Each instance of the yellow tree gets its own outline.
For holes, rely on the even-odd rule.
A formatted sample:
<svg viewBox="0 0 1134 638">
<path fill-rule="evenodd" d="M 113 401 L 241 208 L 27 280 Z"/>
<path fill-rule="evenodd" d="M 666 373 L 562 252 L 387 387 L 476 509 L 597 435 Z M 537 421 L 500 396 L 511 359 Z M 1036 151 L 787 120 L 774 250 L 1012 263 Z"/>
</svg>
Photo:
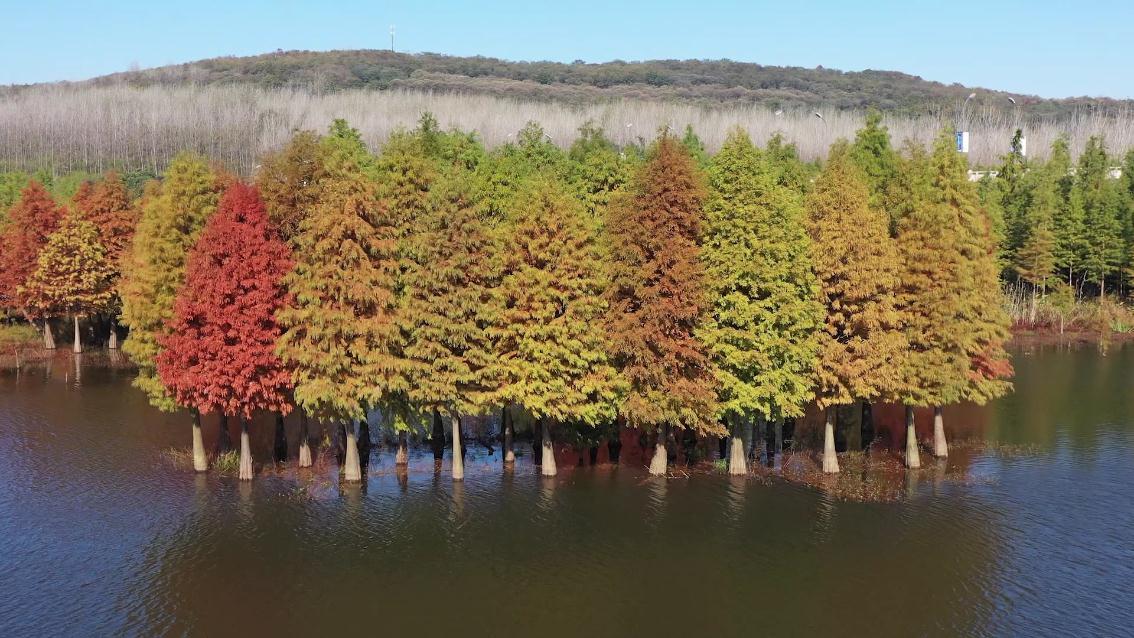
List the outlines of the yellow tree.
<svg viewBox="0 0 1134 638">
<path fill-rule="evenodd" d="M 820 299 L 825 309 L 825 320 L 821 331 L 816 378 L 816 398 L 818 406 L 826 411 L 823 464 L 824 472 L 839 472 L 834 442 L 834 407 L 890 395 L 899 388 L 901 369 L 895 362 L 900 361 L 906 346 L 900 327 L 894 296 L 899 282 L 899 262 L 886 215 L 869 204 L 869 193 L 863 178 L 850 161 L 845 141 L 832 146 L 827 163 L 807 199 L 812 260 L 820 286 Z"/>
</svg>

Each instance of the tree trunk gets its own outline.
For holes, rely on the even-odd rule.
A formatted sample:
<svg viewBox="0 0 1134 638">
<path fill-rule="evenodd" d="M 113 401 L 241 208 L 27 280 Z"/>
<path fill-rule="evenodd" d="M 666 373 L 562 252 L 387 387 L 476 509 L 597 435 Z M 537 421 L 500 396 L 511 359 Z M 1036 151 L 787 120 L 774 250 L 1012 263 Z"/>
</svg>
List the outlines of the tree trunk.
<svg viewBox="0 0 1134 638">
<path fill-rule="evenodd" d="M 244 417 L 240 417 L 241 429 L 241 444 L 239 470 L 239 480 L 252 480 L 253 476 L 253 463 L 248 426 L 248 418 Z"/>
<path fill-rule="evenodd" d="M 719 451 L 719 459 L 723 460 L 727 460 L 729 453 L 729 444 L 731 440 L 731 434 L 728 436 L 721 436 L 718 441 Z M 724 423 L 725 427 L 729 427 L 727 423 Z"/>
<path fill-rule="evenodd" d="M 358 422 L 357 443 L 360 460 L 361 468 L 365 470 L 368 466 L 372 447 L 368 420 L 364 418 Z"/>
<path fill-rule="evenodd" d="M 1033 328 L 1036 322 L 1037 309 L 1038 293 L 1038 287 L 1033 283 L 1033 292 L 1031 301 L 1030 316 L 1030 323 Z"/>
<path fill-rule="evenodd" d="M 108 342 L 108 350 L 118 350 L 118 337 L 115 320 L 111 317 L 110 324 Z"/>
<path fill-rule="evenodd" d="M 433 423 L 431 437 L 431 443 L 434 460 L 438 462 L 443 459 L 443 455 L 445 442 L 442 418 L 438 410 L 434 410 L 433 415 Z"/>
<path fill-rule="evenodd" d="M 45 319 L 43 320 L 44 342 L 44 348 L 48 350 L 54 350 L 56 347 L 49 320 Z"/>
<path fill-rule="evenodd" d="M 655 451 L 649 467 L 649 474 L 656 476 L 664 476 L 667 472 L 667 455 L 666 442 L 667 428 L 665 424 L 657 426 L 657 440 L 655 444 Z"/>
<path fill-rule="evenodd" d="M 906 452 L 905 459 L 907 468 L 920 468 L 920 459 L 915 427 L 915 414 L 913 406 L 906 406 Z"/>
<path fill-rule="evenodd" d="M 835 421 L 835 406 L 829 406 L 826 410 L 826 418 L 824 432 L 824 447 L 822 467 L 824 473 L 837 473 L 840 471 L 836 453 L 834 433 Z"/>
<path fill-rule="evenodd" d="M 76 313 L 73 317 L 74 334 L 73 347 L 73 353 L 78 354 L 82 353 L 81 335 L 80 334 L 79 318 Z"/>
<path fill-rule="evenodd" d="M 546 477 L 555 476 L 557 473 L 557 467 L 554 452 L 553 441 L 551 435 L 550 426 L 546 418 L 540 418 L 538 421 L 541 432 L 541 475 Z"/>
<path fill-rule="evenodd" d="M 222 413 L 219 415 L 218 436 L 216 450 L 217 454 L 228 452 L 232 449 L 232 444 L 228 426 L 228 416 Z"/>
<path fill-rule="evenodd" d="M 205 453 L 202 430 L 200 414 L 197 409 L 192 409 L 192 445 L 194 470 L 198 472 L 204 472 L 208 470 L 207 458 Z"/>
<path fill-rule="evenodd" d="M 774 454 L 778 455 L 782 454 L 783 446 L 783 437 L 784 419 L 776 419 L 774 426 Z"/>
<path fill-rule="evenodd" d="M 346 430 L 346 452 L 343 464 L 343 477 L 346 482 L 357 482 L 361 481 L 361 473 L 358 444 L 357 425 L 352 423 Z"/>
<path fill-rule="evenodd" d="M 613 434 L 611 438 L 607 440 L 608 457 L 609 462 L 616 465 L 620 463 L 620 455 L 622 447 L 621 434 L 621 424 L 616 420 Z"/>
<path fill-rule="evenodd" d="M 735 419 L 732 425 L 732 434 L 728 466 L 728 471 L 729 475 L 740 476 L 747 474 L 747 464 L 744 451 L 744 442 L 741 435 L 739 419 Z"/>
<path fill-rule="evenodd" d="M 407 433 L 404 431 L 398 431 L 398 446 L 395 458 L 395 462 L 396 466 L 404 466 L 408 465 L 408 454 Z"/>
<path fill-rule="evenodd" d="M 874 439 L 874 427 L 872 411 L 872 407 L 869 401 L 862 401 L 860 408 L 860 427 L 861 449 L 865 451 L 869 448 Z"/>
<path fill-rule="evenodd" d="M 275 418 L 276 424 L 275 430 L 274 453 L 275 461 L 279 463 L 286 462 L 288 454 L 288 446 L 283 414 L 277 413 Z"/>
<path fill-rule="evenodd" d="M 509 410 L 506 405 L 502 410 L 503 448 L 503 458 L 505 464 L 512 464 L 515 462 L 513 421 Z"/>
<path fill-rule="evenodd" d="M 312 466 L 312 456 L 309 441 L 309 427 L 308 418 L 304 410 L 300 409 L 299 457 L 298 462 L 300 468 L 306 468 Z"/>
<path fill-rule="evenodd" d="M 948 447 L 943 425 L 943 415 L 941 406 L 934 406 L 934 456 L 939 458 L 948 457 Z"/>
<path fill-rule="evenodd" d="M 461 429 L 460 415 L 454 412 L 452 416 L 452 444 L 453 448 L 452 453 L 452 479 L 455 481 L 462 481 L 464 477 L 464 468 L 462 452 Z"/>
</svg>

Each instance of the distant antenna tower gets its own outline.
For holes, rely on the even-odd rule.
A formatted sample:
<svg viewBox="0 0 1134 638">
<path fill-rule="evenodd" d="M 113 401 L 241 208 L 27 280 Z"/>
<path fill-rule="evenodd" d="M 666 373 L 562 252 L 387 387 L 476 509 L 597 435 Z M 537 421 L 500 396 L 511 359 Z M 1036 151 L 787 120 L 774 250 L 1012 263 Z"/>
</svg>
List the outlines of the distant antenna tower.
<svg viewBox="0 0 1134 638">
<path fill-rule="evenodd" d="M 390 25 L 389 31 L 390 37 L 390 51 L 393 52 L 395 51 L 395 25 Z"/>
</svg>

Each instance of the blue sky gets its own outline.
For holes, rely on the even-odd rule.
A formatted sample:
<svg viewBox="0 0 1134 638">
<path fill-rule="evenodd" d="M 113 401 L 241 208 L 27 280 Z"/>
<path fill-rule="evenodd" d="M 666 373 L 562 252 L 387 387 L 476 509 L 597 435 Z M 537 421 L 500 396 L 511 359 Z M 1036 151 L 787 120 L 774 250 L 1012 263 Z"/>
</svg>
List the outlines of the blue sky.
<svg viewBox="0 0 1134 638">
<path fill-rule="evenodd" d="M 903 71 L 929 79 L 1055 97 L 1087 95 L 1133 98 L 1134 89 L 1134 2 L 1103 0 L 1074 3 L 1039 1 L 867 2 L 832 1 L 726 2 L 716 0 L 631 2 L 599 1 L 571 2 L 506 1 L 488 2 L 245 0 L 140 1 L 3 0 L 4 34 L 0 41 L 0 84 L 82 79 L 106 73 L 224 55 L 247 55 L 282 49 L 388 48 L 390 24 L 396 25 L 398 51 L 479 54 L 518 60 L 598 61 L 667 58 L 723 58 L 767 64 L 859 70 L 868 68 Z"/>
</svg>

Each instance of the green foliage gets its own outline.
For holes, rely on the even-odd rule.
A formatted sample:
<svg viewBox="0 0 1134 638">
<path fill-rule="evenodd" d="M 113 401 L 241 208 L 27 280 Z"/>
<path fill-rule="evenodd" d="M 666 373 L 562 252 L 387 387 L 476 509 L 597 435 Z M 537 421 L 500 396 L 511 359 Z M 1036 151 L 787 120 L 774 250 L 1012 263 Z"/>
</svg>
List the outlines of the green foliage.
<svg viewBox="0 0 1134 638">
<path fill-rule="evenodd" d="M 586 211 L 596 224 L 600 226 L 612 197 L 627 184 L 632 173 L 632 165 L 610 140 L 606 138 L 601 129 L 591 123 L 586 123 L 579 130 L 579 136 L 572 145 L 568 153 L 569 164 L 568 171 L 568 178 L 584 204 Z"/>
<path fill-rule="evenodd" d="M 27 352 L 39 347 L 42 342 L 41 333 L 31 325 L 25 324 L 0 324 L 0 353 L 11 356 L 16 369 L 20 368 Z"/>
<path fill-rule="evenodd" d="M 120 289 L 123 303 L 122 320 L 131 330 L 122 348 L 139 368 L 135 385 L 145 392 L 154 406 L 169 412 L 177 406 L 156 375 L 155 359 L 160 350 L 158 339 L 168 333 L 168 322 L 172 317 L 175 296 L 184 282 L 187 255 L 208 218 L 215 210 L 221 189 L 217 179 L 202 157 L 183 153 L 171 163 L 160 185 L 143 205 L 131 252 L 127 255 Z"/>
<path fill-rule="evenodd" d="M 818 282 L 812 269 L 804 208 L 799 195 L 776 183 L 766 160 L 744 132 L 734 131 L 709 166 L 709 196 L 706 202 L 701 257 L 705 267 L 709 312 L 698 334 L 715 364 L 719 412 L 729 421 L 755 419 L 759 414 L 769 419 L 801 416 L 804 403 L 812 397 L 813 372 L 818 352 L 818 332 L 823 321 L 823 309 L 818 300 Z"/>
<path fill-rule="evenodd" d="M 854 142 L 850 149 L 850 157 L 865 177 L 870 193 L 870 201 L 871 205 L 882 210 L 887 210 L 888 194 L 897 175 L 899 166 L 899 158 L 891 146 L 889 133 L 886 127 L 881 124 L 882 116 L 875 108 L 867 112 L 865 126 L 857 132 Z"/>
<path fill-rule="evenodd" d="M 497 403 L 519 405 L 536 418 L 548 418 L 556 422 L 580 422 L 593 427 L 614 418 L 621 382 L 609 360 L 601 320 L 607 305 L 602 297 L 604 279 L 592 223 L 585 217 L 581 204 L 558 184 L 547 178 L 536 181 L 514 200 L 515 210 L 509 214 L 510 223 L 498 253 L 503 276 L 496 293 L 502 310 L 490 331 L 495 349 L 495 364 L 488 376 L 501 381 Z"/>
<path fill-rule="evenodd" d="M 27 174 L 22 172 L 4 172 L 0 174 L 0 230 L 1 232 L 7 220 L 7 211 L 19 198 L 21 192 L 26 186 L 31 177 Z"/>
</svg>

